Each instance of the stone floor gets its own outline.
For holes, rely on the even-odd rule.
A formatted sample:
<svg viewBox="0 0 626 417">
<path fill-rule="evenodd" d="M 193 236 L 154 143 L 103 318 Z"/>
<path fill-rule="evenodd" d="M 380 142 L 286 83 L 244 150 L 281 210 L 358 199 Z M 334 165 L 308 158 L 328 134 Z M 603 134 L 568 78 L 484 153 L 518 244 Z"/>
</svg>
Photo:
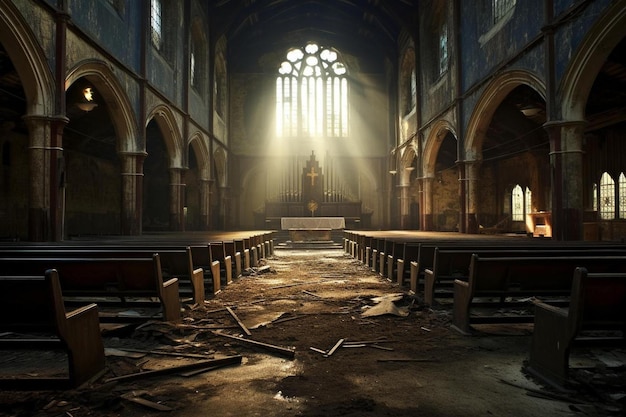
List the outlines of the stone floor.
<svg viewBox="0 0 626 417">
<path fill-rule="evenodd" d="M 81 388 L 68 391 L 0 392 L 0 416 L 128 417 L 165 415 L 191 417 L 202 416 L 491 416 L 612 416 L 625 415 L 624 351 L 576 352 L 572 359 L 574 379 L 569 392 L 560 392 L 537 382 L 524 372 L 532 328 L 527 325 L 482 327 L 472 336 L 462 336 L 450 328 L 450 309 L 445 306 L 428 309 L 395 284 L 374 273 L 339 249 L 319 250 L 276 250 L 274 255 L 264 261 L 265 268 L 251 270 L 202 306 L 184 305 L 184 320 L 179 326 L 156 321 L 104 334 L 107 351 L 106 373 Z M 30 359 L 18 353 L 1 356 L 0 372 L 60 373 L 58 363 L 42 355 Z M 240 362 L 216 369 L 185 373 L 182 365 L 196 366 L 200 361 L 224 358 L 240 358 Z M 145 372 L 159 369 L 167 371 L 163 376 Z M 243 341 L 227 336 L 243 336 Z"/>
</svg>

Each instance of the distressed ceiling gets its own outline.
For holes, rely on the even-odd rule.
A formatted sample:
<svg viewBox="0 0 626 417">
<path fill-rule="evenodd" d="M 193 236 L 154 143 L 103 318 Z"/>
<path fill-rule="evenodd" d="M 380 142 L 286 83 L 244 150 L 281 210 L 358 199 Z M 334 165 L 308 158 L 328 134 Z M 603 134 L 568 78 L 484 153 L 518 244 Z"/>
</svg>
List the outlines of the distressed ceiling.
<svg viewBox="0 0 626 417">
<path fill-rule="evenodd" d="M 335 47 L 342 52 L 347 53 L 358 58 L 366 69 L 383 71 L 385 58 L 394 64 L 398 47 L 397 40 L 403 28 L 414 27 L 417 20 L 417 0 L 230 0 L 215 1 L 210 7 L 209 13 L 217 24 L 216 31 L 218 36 L 225 35 L 228 40 L 229 50 L 236 52 L 229 56 L 229 66 L 232 71 L 244 71 L 255 66 L 263 55 L 300 46 L 309 41 L 313 41 Z"/>
</svg>

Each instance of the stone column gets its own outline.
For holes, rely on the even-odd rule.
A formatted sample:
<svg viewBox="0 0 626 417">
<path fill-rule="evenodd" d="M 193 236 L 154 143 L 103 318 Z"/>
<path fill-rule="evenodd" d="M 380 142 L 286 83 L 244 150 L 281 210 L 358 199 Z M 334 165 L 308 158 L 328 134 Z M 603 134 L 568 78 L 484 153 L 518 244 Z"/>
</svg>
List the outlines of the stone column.
<svg viewBox="0 0 626 417">
<path fill-rule="evenodd" d="M 550 138 L 550 164 L 552 175 L 552 238 L 561 241 L 579 240 L 583 238 L 584 185 L 582 176 L 583 168 L 583 153 L 582 149 L 585 121 L 551 121 L 544 124 Z"/>
<path fill-rule="evenodd" d="M 212 180 L 202 179 L 200 183 L 200 230 L 211 230 L 210 196 Z"/>
<path fill-rule="evenodd" d="M 119 155 L 121 162 L 121 179 L 122 183 L 121 214 L 121 220 L 120 231 L 122 235 L 140 235 L 142 229 L 143 167 L 143 163 L 147 154 L 143 153 L 122 152 Z"/>
<path fill-rule="evenodd" d="M 466 201 L 462 202 L 465 204 L 465 228 L 464 232 L 470 234 L 477 234 L 479 230 L 479 223 L 478 219 L 479 215 L 479 177 L 480 161 L 476 160 L 472 161 L 465 161 L 464 166 L 460 169 L 464 169 L 465 175 L 461 180 L 465 182 L 460 187 L 465 187 L 466 197 Z"/>
<path fill-rule="evenodd" d="M 421 179 L 422 183 L 422 230 L 429 231 L 434 230 L 433 198 L 433 187 L 434 177 L 425 177 Z"/>
<path fill-rule="evenodd" d="M 64 198 L 65 178 L 62 141 L 63 128 L 69 120 L 63 116 L 46 116 L 28 115 L 23 118 L 28 126 L 29 134 L 29 190 L 28 237 L 29 241 L 61 241 L 63 237 L 64 213 Z"/>
<path fill-rule="evenodd" d="M 182 181 L 182 168 L 170 168 L 170 231 L 184 231 L 184 217 L 183 213 L 184 201 L 184 195 L 185 185 Z"/>
<path fill-rule="evenodd" d="M 397 188 L 399 196 L 400 205 L 399 209 L 400 213 L 400 229 L 405 230 L 409 229 L 410 225 L 410 208 L 409 185 L 405 184 L 399 184 Z"/>
</svg>

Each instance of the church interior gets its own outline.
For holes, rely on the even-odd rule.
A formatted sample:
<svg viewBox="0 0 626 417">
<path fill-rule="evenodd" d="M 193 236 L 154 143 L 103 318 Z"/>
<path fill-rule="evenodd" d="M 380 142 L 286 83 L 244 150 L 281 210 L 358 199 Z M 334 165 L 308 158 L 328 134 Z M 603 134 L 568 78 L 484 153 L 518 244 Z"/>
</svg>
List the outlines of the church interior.
<svg viewBox="0 0 626 417">
<path fill-rule="evenodd" d="M 464 283 L 484 266 L 477 258 L 510 257 L 505 271 L 485 262 L 507 282 L 492 290 L 470 285 L 472 291 L 505 299 L 521 297 L 542 312 L 536 297 L 555 294 L 570 301 L 588 275 L 612 281 L 604 290 L 600 313 L 618 315 L 604 322 L 610 329 L 624 324 L 626 225 L 626 3 L 622 0 L 225 0 L 0 0 L 0 286 L 8 294 L 42 292 L 40 305 L 62 290 L 65 300 L 49 308 L 68 308 L 68 294 L 97 295 L 94 309 L 103 307 L 103 298 L 146 296 L 156 302 L 164 322 L 192 324 L 200 312 L 227 311 L 249 338 L 250 334 L 231 306 L 250 299 L 249 291 L 291 288 L 286 269 L 315 278 L 316 263 L 341 264 L 342 272 L 323 271 L 337 293 L 308 289 L 307 297 L 340 297 L 346 304 L 344 276 L 373 276 L 357 299 L 401 293 L 399 304 L 430 343 L 450 343 L 465 353 L 489 348 L 490 331 L 476 337 L 469 315 L 460 308 Z M 87 337 L 96 345 L 74 340 L 63 324 L 57 332 L 69 352 L 71 384 L 84 383 L 103 360 L 99 336 Z M 383 410 L 368 400 L 351 409 L 321 407 L 317 413 L 292 404 L 285 410 L 253 409 L 259 415 L 419 415 L 418 409 L 396 403 Z M 452 252 L 464 265 L 440 280 L 435 268 L 438 252 Z M 520 330 L 525 340 L 517 365 L 528 358 L 527 344 L 545 343 L 551 331 L 537 332 Z M 623 382 L 609 404 L 599 415 L 617 415 L 625 410 Z M 0 349 L 6 336 L 27 325 L 8 318 L 0 319 Z M 0 316 L 23 310 L 19 297 L 6 296 Z M 538 294 L 523 286 L 521 275 L 534 275 L 544 280 Z M 384 334 L 370 329 L 359 336 L 399 337 L 387 327 L 399 324 L 386 318 Z M 447 402 L 443 399 L 424 415 L 462 415 L 459 408 L 435 410 Z M 557 264 L 567 271 L 566 285 L 546 273 Z M 521 415 L 534 415 L 540 406 L 525 399 Z M 95 352 L 91 359 L 75 353 L 73 342 Z M 447 302 L 432 302 L 448 291 L 437 286 L 444 280 L 451 286 Z M 261 290 L 240 282 L 247 278 L 260 281 L 269 276 Z M 93 278 L 90 289 L 73 277 L 86 272 Z M 16 315 L 35 322 L 39 314 L 28 309 Z M 529 369 L 546 359 L 535 348 Z M 622 370 L 625 362 L 623 326 L 619 338 Z M 580 402 L 572 415 L 594 415 Z M 321 333 L 344 326 L 332 318 Z M 563 380 L 565 371 L 550 369 L 550 378 Z M 470 416 L 486 412 L 473 402 Z M 282 298 L 302 297 L 302 292 L 284 293 Z M 327 348 L 320 353 L 327 359 L 336 351 Z M 529 259 L 513 272 L 521 255 Z M 31 284 L 35 275 L 47 289 Z M 265 334 L 283 340 L 279 331 Z M 361 318 L 362 329 L 373 324 Z M 301 272 L 300 261 L 311 268 Z"/>
</svg>

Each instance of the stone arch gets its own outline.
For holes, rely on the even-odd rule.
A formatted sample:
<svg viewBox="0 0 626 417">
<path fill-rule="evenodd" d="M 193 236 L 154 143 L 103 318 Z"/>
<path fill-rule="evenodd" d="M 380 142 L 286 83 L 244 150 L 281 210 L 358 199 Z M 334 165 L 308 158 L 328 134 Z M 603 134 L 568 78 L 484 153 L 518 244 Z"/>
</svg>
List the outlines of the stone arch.
<svg viewBox="0 0 626 417">
<path fill-rule="evenodd" d="M 12 61 L 21 79 L 27 103 L 27 115 L 42 115 L 55 114 L 55 96 L 54 79 L 42 50 L 30 29 L 14 6 L 9 3 L 3 2 L 0 6 L 0 40 Z"/>
<path fill-rule="evenodd" d="M 471 161 L 481 159 L 481 152 L 486 133 L 490 123 L 497 108 L 512 90 L 518 86 L 525 85 L 533 89 L 545 100 L 546 94 L 545 83 L 534 74 L 528 71 L 522 70 L 512 70 L 503 73 L 491 80 L 475 105 L 466 130 L 464 147 L 463 151 L 464 155 L 458 157 Z"/>
<path fill-rule="evenodd" d="M 182 141 L 182 137 L 173 113 L 169 107 L 165 105 L 157 105 L 148 115 L 146 125 L 153 119 L 158 125 L 164 140 L 168 153 L 170 164 L 169 168 L 182 168 L 183 164 Z"/>
<path fill-rule="evenodd" d="M 410 177 L 413 172 L 415 167 L 414 162 L 417 157 L 417 150 L 413 145 L 409 145 L 403 149 L 400 157 L 400 161 L 398 169 L 399 173 L 400 184 L 406 184 L 410 183 Z"/>
<path fill-rule="evenodd" d="M 449 131 L 457 140 L 458 136 L 454 127 L 448 120 L 441 119 L 436 122 L 426 140 L 424 148 L 424 152 L 422 160 L 423 168 L 423 174 L 425 177 L 434 176 L 437 158 L 439 149 L 445 137 L 446 137 Z"/>
<path fill-rule="evenodd" d="M 587 100 L 596 78 L 602 66 L 606 61 L 608 56 L 624 37 L 624 28 L 626 24 L 626 9 L 622 2 L 614 2 L 611 6 L 607 7 L 605 12 L 588 32 L 571 61 L 560 85 L 562 102 L 561 109 L 561 117 L 565 120 L 579 121 L 585 119 L 585 108 Z"/>
<path fill-rule="evenodd" d="M 117 145 L 118 152 L 133 152 L 140 151 L 135 139 L 139 137 L 137 130 L 137 121 L 126 93 L 120 84 L 117 80 L 110 67 L 106 62 L 95 60 L 87 60 L 81 62 L 74 68 L 68 72 L 65 84 L 65 91 L 67 91 L 71 85 L 79 79 L 84 78 L 94 85 L 98 92 L 105 100 L 110 111 L 109 116 L 113 123 L 116 134 L 118 138 Z"/>
<path fill-rule="evenodd" d="M 200 132 L 196 132 L 192 134 L 189 140 L 189 145 L 190 151 L 194 151 L 198 164 L 202 179 L 206 180 L 210 179 L 210 173 L 211 159 L 210 154 L 203 136 Z"/>
</svg>

